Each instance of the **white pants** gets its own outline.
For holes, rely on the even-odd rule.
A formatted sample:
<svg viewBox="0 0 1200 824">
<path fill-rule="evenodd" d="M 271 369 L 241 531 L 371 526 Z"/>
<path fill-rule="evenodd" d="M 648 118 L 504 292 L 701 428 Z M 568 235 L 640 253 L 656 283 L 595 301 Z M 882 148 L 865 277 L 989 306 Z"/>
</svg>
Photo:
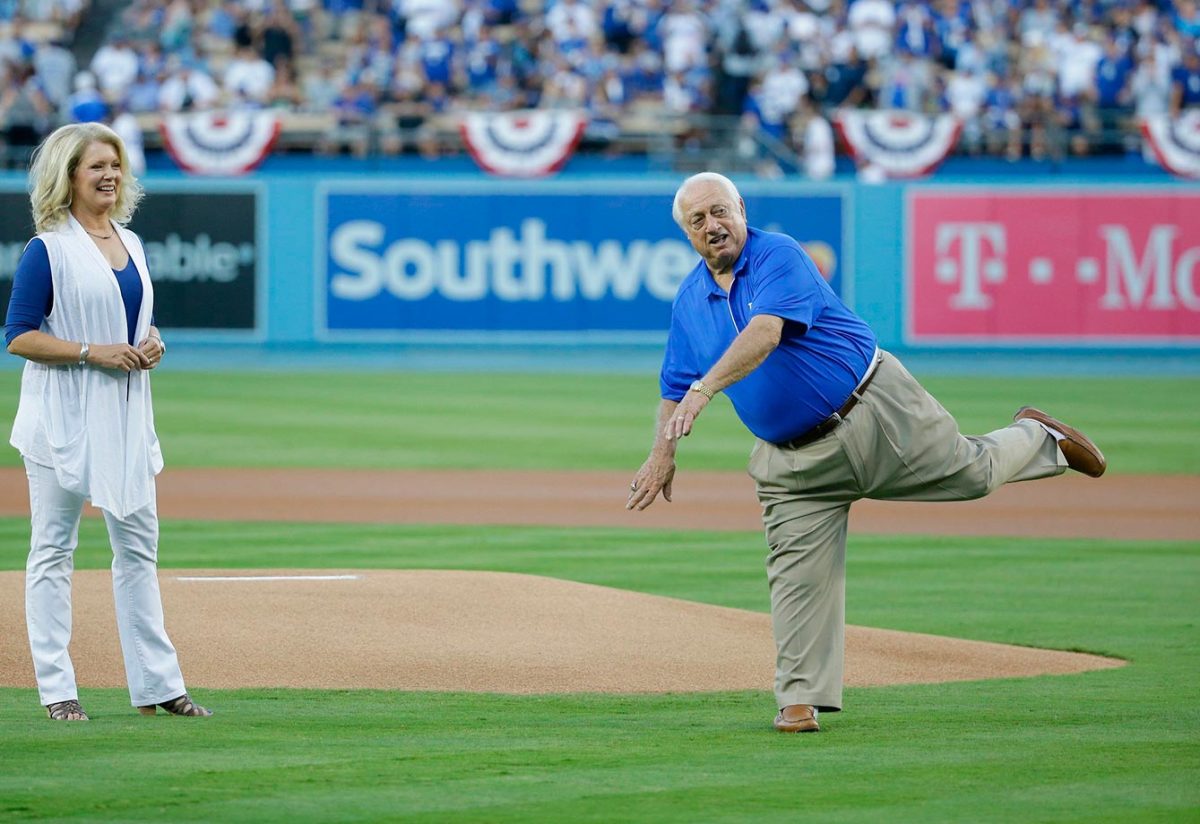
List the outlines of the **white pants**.
<svg viewBox="0 0 1200 824">
<path fill-rule="evenodd" d="M 54 469 L 25 460 L 30 492 L 32 532 L 26 579 L 26 611 L 28 632 L 41 704 L 45 705 L 78 698 L 74 669 L 68 651 L 72 630 L 71 583 L 83 497 L 60 488 Z M 121 520 L 104 511 L 113 554 L 112 573 L 117 622 L 131 701 L 135 707 L 167 702 L 186 693 L 175 650 L 166 633 L 156 568 L 158 525 L 155 501 L 151 505 Z"/>
</svg>

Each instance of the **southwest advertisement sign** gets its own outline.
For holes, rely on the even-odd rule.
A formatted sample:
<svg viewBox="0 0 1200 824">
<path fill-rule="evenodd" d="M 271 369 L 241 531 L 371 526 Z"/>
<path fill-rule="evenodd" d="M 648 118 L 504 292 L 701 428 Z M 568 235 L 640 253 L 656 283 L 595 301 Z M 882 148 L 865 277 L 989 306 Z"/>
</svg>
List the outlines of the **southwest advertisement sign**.
<svg viewBox="0 0 1200 824">
<path fill-rule="evenodd" d="M 318 308 L 318 335 L 335 338 L 338 333 L 398 334 L 410 331 L 445 330 L 551 332 L 595 330 L 609 332 L 663 332 L 668 328 L 670 305 L 678 285 L 699 259 L 669 215 L 674 191 L 650 194 L 548 193 L 533 187 L 489 192 L 428 194 L 343 190 L 327 191 L 324 203 L 324 249 L 318 251 L 318 292 L 325 304 Z M 843 203 L 841 195 L 804 196 L 745 196 L 751 225 L 788 233 L 802 241 L 836 288 L 842 287 Z"/>
<path fill-rule="evenodd" d="M 251 193 L 149 193 L 129 226 L 143 241 L 155 293 L 156 324 L 162 329 L 249 330 L 257 329 L 257 286 L 256 196 Z M 7 220 L 0 222 L 0 306 L 7 306 L 13 277 L 25 245 L 34 234 L 27 195 L 19 193 L 0 193 L 0 212 Z"/>
<path fill-rule="evenodd" d="M 1200 193 L 1124 192 L 1118 195 L 1090 191 L 1065 193 L 1013 190 L 985 194 L 920 189 L 910 193 L 908 205 L 907 316 L 906 337 L 911 343 L 1023 343 L 1102 344 L 1200 342 Z"/>
</svg>

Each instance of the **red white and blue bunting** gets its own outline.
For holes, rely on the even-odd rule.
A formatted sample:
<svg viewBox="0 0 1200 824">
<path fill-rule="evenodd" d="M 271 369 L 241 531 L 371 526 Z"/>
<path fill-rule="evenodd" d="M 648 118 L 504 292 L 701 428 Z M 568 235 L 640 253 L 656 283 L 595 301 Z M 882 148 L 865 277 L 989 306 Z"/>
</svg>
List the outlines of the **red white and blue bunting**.
<svg viewBox="0 0 1200 824">
<path fill-rule="evenodd" d="M 459 127 L 467 149 L 481 168 L 495 175 L 519 177 L 538 177 L 557 172 L 572 155 L 582 136 L 588 120 L 582 112 L 567 110 L 524 110 L 504 113 L 473 113 L 465 115 Z"/>
<path fill-rule="evenodd" d="M 239 112 L 208 112 L 167 116 L 159 126 L 166 149 L 178 165 L 189 173 L 200 175 L 243 175 L 259 165 L 270 152 L 280 134 L 281 124 L 276 113 L 268 111 L 243 111 Z"/>
<path fill-rule="evenodd" d="M 889 178 L 914 178 L 930 174 L 957 145 L 963 125 L 952 115 L 929 116 L 901 110 L 885 110 L 867 111 L 846 109 L 836 113 L 835 124 L 859 168 L 873 167 Z"/>
<path fill-rule="evenodd" d="M 1160 164 L 1175 175 L 1188 178 L 1200 178 L 1200 110 L 1192 109 L 1184 112 L 1177 118 L 1162 115 L 1145 119 L 1142 124 L 1142 132 Z"/>
</svg>

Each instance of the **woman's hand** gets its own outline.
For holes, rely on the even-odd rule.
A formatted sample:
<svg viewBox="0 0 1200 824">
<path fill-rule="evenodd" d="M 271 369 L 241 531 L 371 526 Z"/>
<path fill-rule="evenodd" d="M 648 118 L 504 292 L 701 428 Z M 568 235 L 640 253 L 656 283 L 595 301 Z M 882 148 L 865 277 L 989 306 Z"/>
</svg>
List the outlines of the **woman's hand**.
<svg viewBox="0 0 1200 824">
<path fill-rule="evenodd" d="M 90 344 L 87 360 L 88 365 L 101 368 L 118 369 L 127 372 L 136 369 L 147 369 L 152 368 L 152 361 L 143 350 L 124 343 L 117 344 Z"/>
<path fill-rule="evenodd" d="M 153 369 L 161 362 L 166 350 L 165 345 L 162 341 L 161 337 L 152 332 L 146 339 L 142 341 L 138 348 L 149 359 L 149 364 L 146 368 Z"/>
</svg>

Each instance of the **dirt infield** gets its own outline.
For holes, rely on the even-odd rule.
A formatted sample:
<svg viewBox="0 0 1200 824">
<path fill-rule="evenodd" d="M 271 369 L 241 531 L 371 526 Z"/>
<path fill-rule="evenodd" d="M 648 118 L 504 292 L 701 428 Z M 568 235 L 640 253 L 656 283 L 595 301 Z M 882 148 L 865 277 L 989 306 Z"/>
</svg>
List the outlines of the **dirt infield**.
<svg viewBox="0 0 1200 824">
<path fill-rule="evenodd" d="M 265 686 L 360 687 L 501 692 L 661 692 L 770 688 L 773 652 L 767 615 L 533 576 L 492 573 L 349 570 L 330 580 L 313 580 L 313 570 L 296 572 L 303 580 L 246 581 L 247 571 L 164 571 L 161 575 L 168 622 L 191 685 L 210 687 Z M 675 485 L 675 502 L 632 514 L 623 509 L 628 472 L 419 471 L 169 470 L 159 478 L 159 510 L 163 518 L 332 522 L 582 525 L 616 527 L 761 530 L 751 481 L 741 473 L 681 473 Z M 897 504 L 863 501 L 851 513 L 851 530 L 856 532 L 1184 540 L 1200 540 L 1200 477 L 1107 477 L 1098 481 L 1068 475 L 1048 482 L 1009 485 L 986 500 L 962 504 Z M 847 629 L 848 685 L 880 685 L 1068 673 L 1122 665 L 1113 659 L 856 627 Z M 108 572 L 77 572 L 73 652 L 81 685 L 123 686 Z M 33 685 L 22 612 L 22 574 L 0 573 L 0 685 Z M 25 479 L 20 470 L 0 470 L 0 515 L 28 515 Z M 290 574 L 270 569 L 261 576 Z"/>
<path fill-rule="evenodd" d="M 631 472 L 461 471 L 385 471 L 250 469 L 229 470 L 169 469 L 159 477 L 159 512 L 165 518 L 322 522 L 520 524 L 760 531 L 762 527 L 752 481 L 742 472 L 681 472 L 675 480 L 673 504 L 660 501 L 642 513 L 627 512 L 623 507 Z M 851 509 L 851 532 L 887 534 L 995 535 L 1150 540 L 1200 540 L 1200 476 L 1109 476 L 1096 480 L 1070 473 L 1052 480 L 1007 485 L 986 499 L 964 503 L 909 503 L 861 501 Z M 0 469 L 0 515 L 27 515 L 27 488 L 23 470 Z"/>
<path fill-rule="evenodd" d="M 169 628 L 191 687 L 247 687 L 378 688 L 527 694 L 588 692 L 649 693 L 771 688 L 774 651 L 768 615 L 530 575 L 449 571 L 331 570 L 188 571 L 162 570 L 160 577 Z M 850 626 L 847 630 L 847 685 L 865 686 L 1069 673 L 1120 666 L 1123 662 L 1101 657 Z M 119 687 L 125 685 L 112 611 L 111 582 L 105 570 L 75 573 L 75 637 L 72 653 L 81 685 Z M 24 575 L 10 571 L 0 577 L 0 686 L 33 686 L 20 597 Z"/>
</svg>

